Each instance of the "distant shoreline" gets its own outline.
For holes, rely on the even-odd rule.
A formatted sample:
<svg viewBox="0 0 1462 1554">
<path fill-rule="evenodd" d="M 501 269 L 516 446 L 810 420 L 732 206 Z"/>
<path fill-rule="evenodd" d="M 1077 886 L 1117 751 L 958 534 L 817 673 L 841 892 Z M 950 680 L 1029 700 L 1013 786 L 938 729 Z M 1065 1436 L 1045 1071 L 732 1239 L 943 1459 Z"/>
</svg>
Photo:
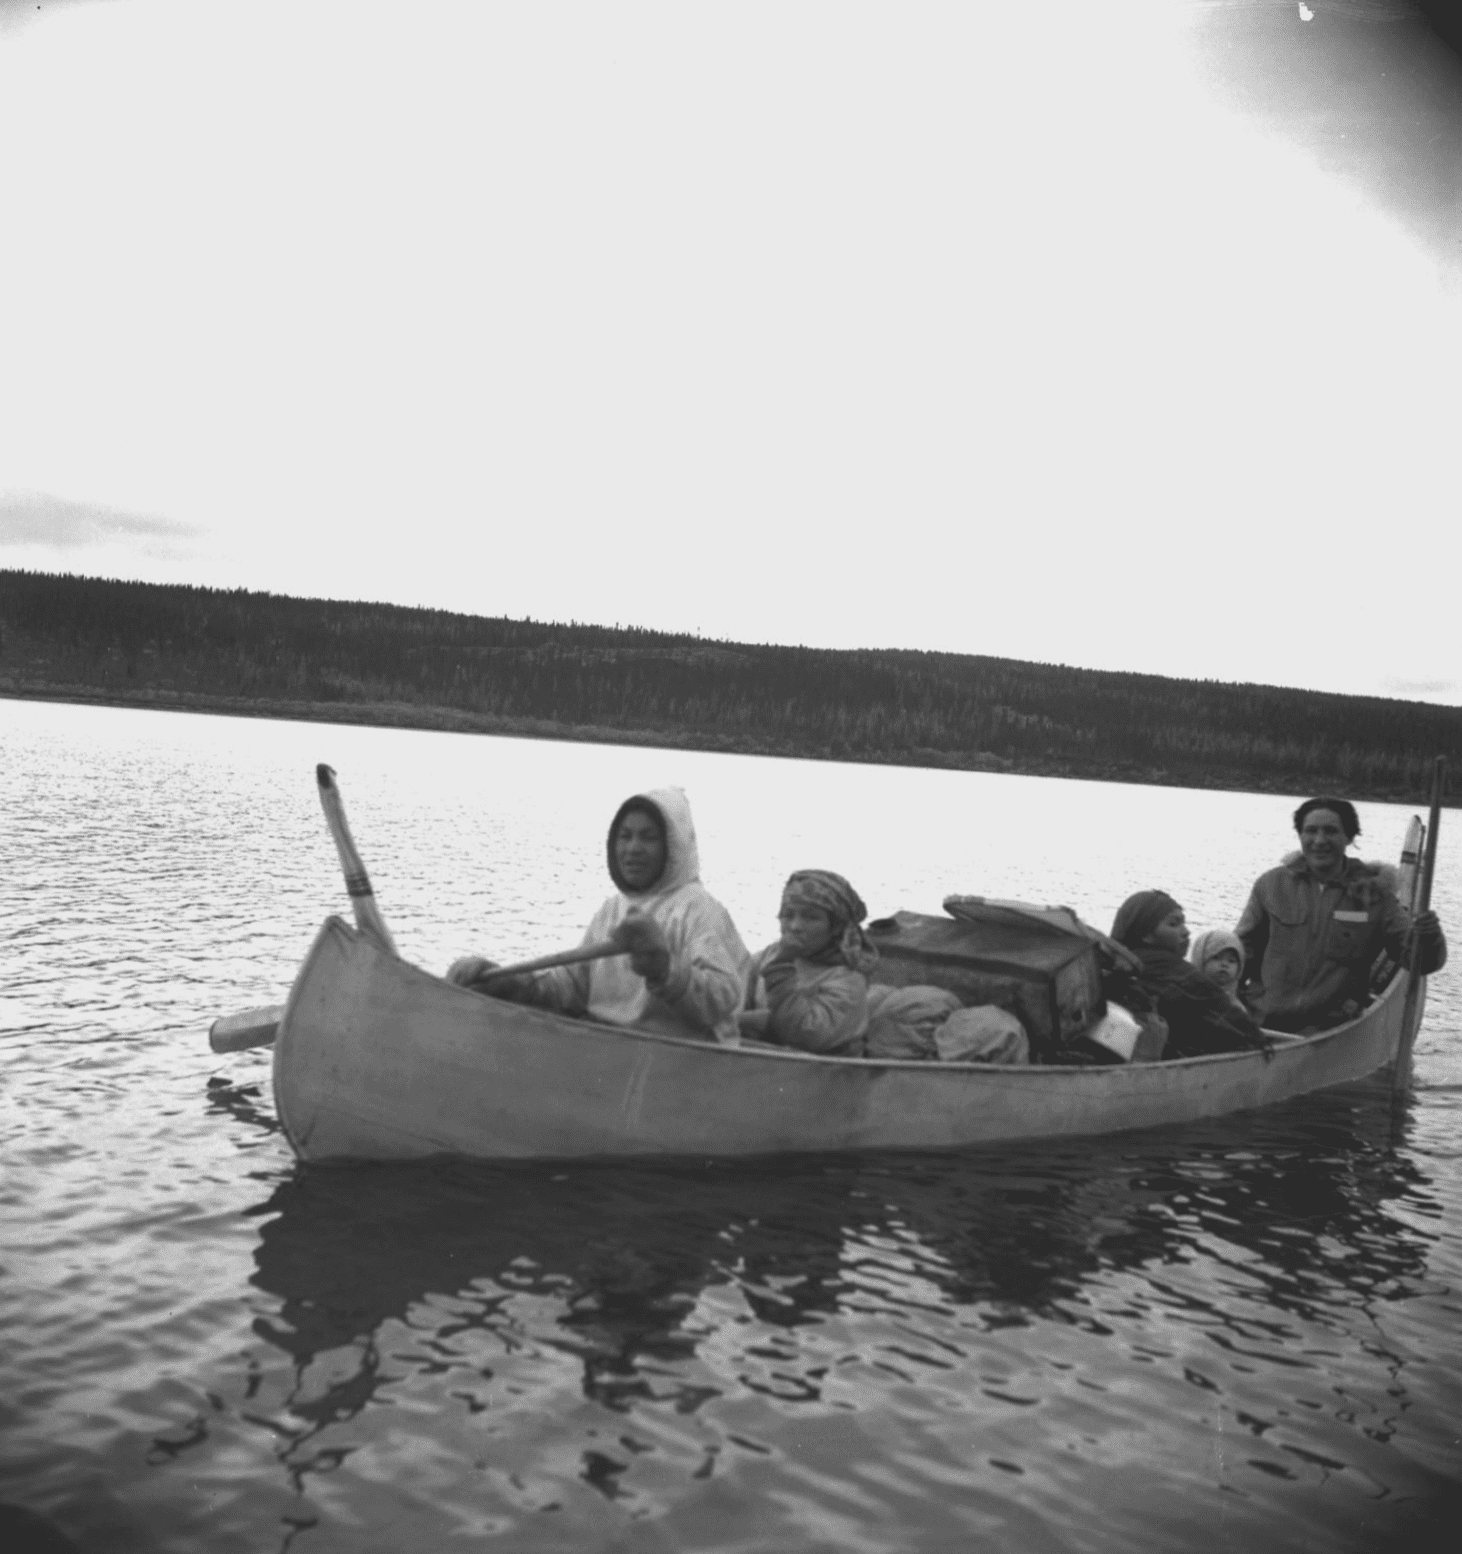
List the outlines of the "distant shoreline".
<svg viewBox="0 0 1462 1554">
<path fill-rule="evenodd" d="M 1462 774 L 1462 708 L 1259 685 L 1187 680 L 965 654 L 724 642 L 637 628 L 517 621 L 411 607 L 0 570 L 0 697 L 796 759 L 1293 796 L 1327 793 L 1401 804 L 1425 803 L 1438 751 Z"/>
<path fill-rule="evenodd" d="M 1016 761 L 982 753 L 926 751 L 833 754 L 783 742 L 748 740 L 689 731 L 678 737 L 666 729 L 635 729 L 479 714 L 453 708 L 398 702 L 349 703 L 271 698 L 231 697 L 215 693 L 149 689 L 131 691 L 75 685 L 19 684 L 0 674 L 0 699 L 161 711 L 507 737 L 830 762 L 836 764 L 889 766 L 1194 789 L 1304 796 L 1310 787 L 1255 774 L 1248 780 L 1196 780 L 1192 773 L 1173 773 L 1160 769 L 1082 769 L 1077 763 Z M 1401 804 L 1415 800 L 1347 788 L 1346 795 L 1364 801 Z M 1462 797 L 1451 798 L 1445 807 L 1462 807 Z"/>
</svg>

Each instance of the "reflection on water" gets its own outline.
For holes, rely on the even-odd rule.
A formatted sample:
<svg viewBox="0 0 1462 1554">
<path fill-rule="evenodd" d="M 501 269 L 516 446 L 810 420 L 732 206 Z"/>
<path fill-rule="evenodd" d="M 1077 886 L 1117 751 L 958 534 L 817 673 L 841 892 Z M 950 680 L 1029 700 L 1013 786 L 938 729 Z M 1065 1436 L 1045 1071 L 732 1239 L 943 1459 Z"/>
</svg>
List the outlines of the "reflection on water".
<svg viewBox="0 0 1462 1554">
<path fill-rule="evenodd" d="M 458 1405 L 436 1445 L 451 1454 L 490 1449 L 490 1421 L 532 1397 L 564 1417 L 571 1386 L 599 1420 L 555 1470 L 509 1448 L 520 1481 L 561 1510 L 578 1483 L 617 1501 L 664 1497 L 667 1477 L 691 1485 L 752 1459 L 786 1461 L 793 1415 L 872 1414 L 873 1424 L 829 1432 L 842 1448 L 872 1449 L 889 1409 L 916 1435 L 936 1433 L 942 1403 L 964 1416 L 968 1484 L 942 1486 L 949 1526 L 961 1526 L 994 1477 L 997 1500 L 1041 1505 L 1048 1527 L 1124 1511 L 1122 1493 L 1077 1475 L 1060 1510 L 1042 1504 L 1055 1487 L 1045 1457 L 1069 1433 L 1068 1454 L 1094 1468 L 1186 1451 L 1207 1468 L 1214 1423 L 1238 1437 L 1219 1484 L 1248 1508 L 1228 1513 L 1236 1530 L 1252 1515 L 1261 1548 L 1289 1521 L 1275 1491 L 1315 1472 L 1352 1475 L 1361 1498 L 1410 1500 L 1387 1524 L 1394 1534 L 1428 1521 L 1446 1480 L 1397 1462 L 1384 1477 L 1377 1457 L 1407 1405 L 1404 1384 L 1383 1395 L 1356 1368 L 1379 1357 L 1400 1384 L 1406 1356 L 1384 1351 L 1384 1307 L 1417 1294 L 1433 1239 L 1391 1205 L 1425 1206 L 1426 1180 L 1392 1144 L 1397 1122 L 1386 1090 L 1356 1086 L 1258 1119 L 1057 1151 L 1021 1149 L 985 1156 L 797 1160 L 701 1166 L 490 1167 L 466 1164 L 299 1170 L 262 1204 L 255 1284 L 278 1302 L 254 1330 L 293 1366 L 278 1461 L 290 1479 L 337 1468 L 375 1432 L 357 1430 L 367 1410 L 438 1396 Z M 1157 1408 L 1169 1443 L 1113 1445 Z M 1337 1517 L 1329 1546 L 1365 1548 Z M 1206 1405 L 1173 1410 L 1173 1386 Z M 1136 1547 L 1172 1546 L 1137 1534 Z"/>
<path fill-rule="evenodd" d="M 1196 1234 L 1213 1233 L 1261 1258 L 1253 1270 L 1265 1303 L 1310 1315 L 1341 1289 L 1379 1299 L 1423 1266 L 1427 1240 L 1385 1214 L 1386 1201 L 1420 1185 L 1419 1173 L 1389 1148 L 1394 1120 L 1387 1093 L 1374 1086 L 1278 1109 L 1252 1121 L 1238 1150 L 1221 1122 L 1170 1139 L 1166 1131 L 1127 1141 L 1087 1141 L 1064 1150 L 1013 1148 L 1001 1156 L 797 1157 L 765 1164 L 508 1166 L 445 1162 L 413 1167 L 301 1168 L 264 1203 L 255 1283 L 283 1299 L 283 1322 L 269 1337 L 302 1361 L 373 1330 L 432 1294 L 458 1296 L 482 1279 L 559 1298 L 570 1330 L 588 1322 L 626 1334 L 616 1353 L 629 1363 L 636 1335 L 672 1331 L 708 1284 L 734 1286 L 761 1320 L 793 1328 L 862 1287 L 863 1248 L 896 1243 L 947 1303 L 993 1302 L 1013 1320 L 1021 1310 L 1052 1317 L 1089 1272 L 1180 1260 Z M 1367 1259 L 1312 1261 L 1315 1237 L 1327 1237 Z M 1292 1130 L 1302 1115 L 1304 1147 Z"/>
</svg>

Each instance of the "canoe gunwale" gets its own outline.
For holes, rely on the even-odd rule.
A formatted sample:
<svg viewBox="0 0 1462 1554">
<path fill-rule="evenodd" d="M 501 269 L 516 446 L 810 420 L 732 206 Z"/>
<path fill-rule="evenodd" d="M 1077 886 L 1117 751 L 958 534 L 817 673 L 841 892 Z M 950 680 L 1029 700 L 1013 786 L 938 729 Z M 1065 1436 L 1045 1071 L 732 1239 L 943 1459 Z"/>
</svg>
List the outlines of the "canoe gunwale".
<svg viewBox="0 0 1462 1554">
<path fill-rule="evenodd" d="M 1108 1135 L 1250 1111 L 1367 1076 L 1395 1060 L 1406 1001 L 1404 973 L 1354 1022 L 1308 1037 L 1284 1037 L 1271 1053 L 1236 1052 L 1137 1065 L 1001 1065 L 834 1057 L 623 1028 L 500 1000 L 462 988 L 393 955 L 336 916 L 323 923 L 291 989 L 273 1052 L 276 1113 L 295 1154 L 307 1161 L 400 1160 L 447 1156 L 497 1160 L 740 1158 L 849 1152 L 924 1152 Z"/>
<path fill-rule="evenodd" d="M 1029 1078 L 1038 1075 L 1057 1082 L 1077 1076 L 1123 1075 L 1155 1064 L 1066 1064 L 991 1065 L 933 1059 L 893 1059 L 828 1055 L 788 1049 L 762 1043 L 724 1043 L 622 1026 L 502 999 L 460 987 L 408 961 L 399 960 L 400 968 L 466 1000 L 478 1001 L 568 1029 L 577 1036 L 635 1045 L 665 1045 L 697 1053 L 741 1060 L 753 1058 L 782 1063 L 809 1064 L 839 1069 L 939 1071 L 997 1078 L 1002 1075 Z M 1238 1063 L 1270 1063 L 1282 1053 L 1321 1046 L 1343 1038 L 1404 989 L 1408 975 L 1404 968 L 1356 1019 L 1307 1037 L 1272 1031 L 1278 1043 L 1271 1051 L 1248 1050 L 1155 1060 L 1164 1070 L 1185 1070 Z M 311 957 L 326 934 L 336 930 L 350 941 L 370 944 L 369 938 L 334 914 L 323 924 Z M 293 1011 L 294 988 L 280 1028 L 287 1026 Z"/>
</svg>

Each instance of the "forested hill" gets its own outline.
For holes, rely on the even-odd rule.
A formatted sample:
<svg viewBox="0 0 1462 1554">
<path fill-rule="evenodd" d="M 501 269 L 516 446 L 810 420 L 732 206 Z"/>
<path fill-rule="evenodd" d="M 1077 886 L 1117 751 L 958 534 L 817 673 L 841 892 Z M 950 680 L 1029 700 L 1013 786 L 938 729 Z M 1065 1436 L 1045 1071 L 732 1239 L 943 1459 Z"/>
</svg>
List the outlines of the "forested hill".
<svg viewBox="0 0 1462 1554">
<path fill-rule="evenodd" d="M 1087 670 L 986 657 L 880 649 L 846 651 L 738 644 L 641 630 L 492 619 L 428 610 L 0 570 L 0 694 L 680 746 L 717 750 L 1290 792 L 1323 791 L 1422 802 L 1434 754 L 1462 762 L 1462 708 Z"/>
</svg>

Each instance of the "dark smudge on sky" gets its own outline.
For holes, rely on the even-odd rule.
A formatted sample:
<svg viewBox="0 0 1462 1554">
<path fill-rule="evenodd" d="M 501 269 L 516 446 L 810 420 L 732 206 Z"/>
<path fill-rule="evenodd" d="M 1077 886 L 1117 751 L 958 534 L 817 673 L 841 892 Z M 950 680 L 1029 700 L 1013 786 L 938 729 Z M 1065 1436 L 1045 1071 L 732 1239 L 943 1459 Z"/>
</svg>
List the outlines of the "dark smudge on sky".
<svg viewBox="0 0 1462 1554">
<path fill-rule="evenodd" d="M 1322 170 L 1356 188 L 1373 208 L 1397 221 L 1439 263 L 1452 286 L 1462 286 L 1462 59 L 1448 42 L 1458 28 L 1443 5 L 1433 5 L 1431 20 L 1414 0 L 1306 0 L 1313 19 L 1302 21 L 1298 4 L 1205 6 L 1194 32 L 1197 73 L 1220 101 L 1242 113 L 1249 121 L 1303 149 Z"/>
</svg>

